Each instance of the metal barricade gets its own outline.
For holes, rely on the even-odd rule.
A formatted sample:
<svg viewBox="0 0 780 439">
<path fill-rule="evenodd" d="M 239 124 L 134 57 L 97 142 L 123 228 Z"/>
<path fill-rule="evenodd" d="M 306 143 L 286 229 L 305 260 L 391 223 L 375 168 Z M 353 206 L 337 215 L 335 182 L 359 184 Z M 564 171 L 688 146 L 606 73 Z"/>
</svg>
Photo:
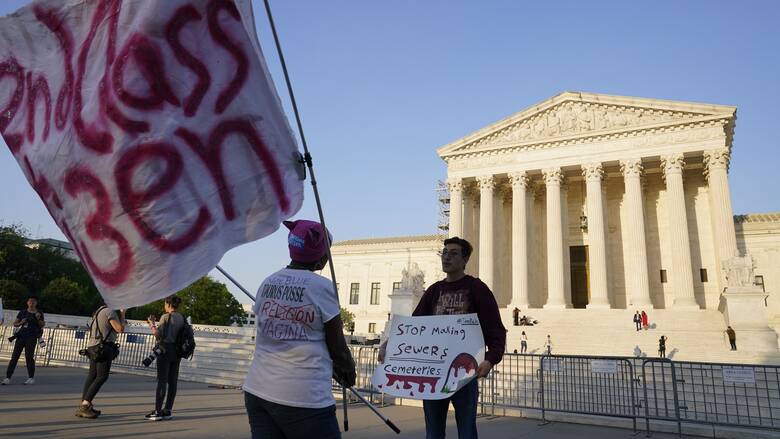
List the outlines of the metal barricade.
<svg viewBox="0 0 780 439">
<path fill-rule="evenodd" d="M 780 366 L 685 362 L 646 358 L 519 354 L 507 353 L 480 384 L 478 414 L 493 417 L 498 409 L 537 409 L 546 423 L 548 412 L 555 412 L 632 419 L 635 433 L 637 418 L 644 419 L 648 436 L 652 421 L 673 422 L 681 435 L 683 423 L 687 423 L 780 430 Z M 45 328 L 46 348 L 36 350 L 36 360 L 45 365 L 54 364 L 82 367 L 88 365 L 88 359 L 77 352 L 87 346 L 89 334 L 86 330 L 62 328 Z M 133 371 L 143 371 L 142 360 L 150 354 L 156 341 L 149 333 L 121 333 L 117 338 L 121 352 L 113 364 L 118 368 Z M 350 346 L 357 373 L 355 388 L 375 403 L 384 404 L 383 393 L 372 385 L 371 378 L 378 364 L 378 348 L 374 346 Z M 10 357 L 14 344 L 7 341 L 14 328 L 3 325 L 0 329 L 0 356 Z M 333 381 L 333 390 L 340 393 L 342 389 Z M 226 370 L 219 365 L 212 370 L 222 373 Z M 203 379 L 210 377 L 205 373 L 197 376 Z"/>
<path fill-rule="evenodd" d="M 483 390 L 481 394 L 488 393 L 488 400 L 497 407 L 526 408 L 540 409 L 540 382 L 539 377 L 540 363 L 542 356 L 526 354 L 505 354 L 502 361 L 494 367 L 490 374 L 483 381 L 482 386 L 487 392 Z"/>
<path fill-rule="evenodd" d="M 542 419 L 546 422 L 546 413 L 550 411 L 632 419 L 634 433 L 636 431 L 637 409 L 636 387 L 633 364 L 624 357 L 600 357 L 545 355 L 540 360 L 540 378 Z"/>
<path fill-rule="evenodd" d="M 677 382 L 675 370 L 671 361 L 667 359 L 647 359 L 642 362 L 642 369 L 641 382 L 643 390 L 643 397 L 644 415 L 646 426 L 646 436 L 650 435 L 650 420 L 657 420 L 675 422 L 677 426 L 678 435 L 682 435 L 681 423 L 677 393 Z"/>
<path fill-rule="evenodd" d="M 648 432 L 650 418 L 677 422 L 681 434 L 681 422 L 702 424 L 767 429 L 777 429 L 780 425 L 780 366 L 766 365 L 744 365 L 717 363 L 680 362 L 656 359 L 643 362 L 643 379 L 646 392 L 645 402 Z"/>
</svg>

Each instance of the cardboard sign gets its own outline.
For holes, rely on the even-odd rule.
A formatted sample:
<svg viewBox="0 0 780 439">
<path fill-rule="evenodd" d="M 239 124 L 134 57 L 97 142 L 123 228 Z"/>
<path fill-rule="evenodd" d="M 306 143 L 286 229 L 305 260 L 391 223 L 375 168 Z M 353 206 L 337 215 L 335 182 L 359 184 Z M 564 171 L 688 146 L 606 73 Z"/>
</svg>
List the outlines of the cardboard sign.
<svg viewBox="0 0 780 439">
<path fill-rule="evenodd" d="M 477 314 L 465 314 L 418 317 L 394 317 L 391 324 L 384 362 L 379 364 L 372 377 L 372 384 L 383 392 L 398 397 L 431 400 L 447 398 L 476 378 L 477 367 L 484 359 L 485 347 L 482 333 Z"/>
<path fill-rule="evenodd" d="M 0 131 L 14 158 L 93 278 L 107 305 L 114 309 L 139 306 L 182 289 L 214 268 L 227 250 L 266 236 L 299 210 L 303 197 L 297 146 L 266 67 L 256 35 L 249 0 L 96 0 L 92 1 L 40 0 L 0 19 Z"/>
<path fill-rule="evenodd" d="M 732 367 L 724 366 L 722 369 L 722 375 L 724 383 L 734 383 L 755 384 L 755 376 L 753 368 L 741 367 Z"/>
</svg>

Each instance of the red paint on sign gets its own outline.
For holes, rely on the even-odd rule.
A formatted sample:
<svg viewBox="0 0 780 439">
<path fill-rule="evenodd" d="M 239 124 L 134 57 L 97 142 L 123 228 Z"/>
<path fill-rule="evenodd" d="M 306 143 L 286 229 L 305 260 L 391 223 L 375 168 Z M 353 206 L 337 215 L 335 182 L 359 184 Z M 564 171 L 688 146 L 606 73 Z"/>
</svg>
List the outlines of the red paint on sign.
<svg viewBox="0 0 780 439">
<path fill-rule="evenodd" d="M 211 81 L 211 77 L 206 66 L 189 51 L 179 40 L 179 32 L 189 21 L 198 21 L 202 19 L 201 14 L 191 5 L 186 5 L 177 9 L 173 16 L 166 26 L 166 37 L 176 59 L 183 65 L 192 71 L 198 78 L 197 82 L 189 96 L 184 99 L 183 107 L 185 116 L 191 117 L 197 113 L 198 108 L 210 85 Z"/>
</svg>

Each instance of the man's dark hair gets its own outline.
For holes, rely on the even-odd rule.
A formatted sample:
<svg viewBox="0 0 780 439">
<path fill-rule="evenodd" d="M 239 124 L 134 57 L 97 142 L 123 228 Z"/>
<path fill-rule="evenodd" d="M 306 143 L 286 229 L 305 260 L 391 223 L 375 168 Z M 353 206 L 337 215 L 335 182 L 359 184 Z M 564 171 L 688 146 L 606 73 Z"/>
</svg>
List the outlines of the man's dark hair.
<svg viewBox="0 0 780 439">
<path fill-rule="evenodd" d="M 468 260 L 473 250 L 472 246 L 467 240 L 457 237 L 452 237 L 444 240 L 444 245 L 455 244 L 461 246 L 461 252 L 464 258 Z"/>
<path fill-rule="evenodd" d="M 177 309 L 180 305 L 182 301 L 183 300 L 179 297 L 175 295 L 172 295 L 165 298 L 165 303 L 171 306 L 172 308 Z"/>
</svg>

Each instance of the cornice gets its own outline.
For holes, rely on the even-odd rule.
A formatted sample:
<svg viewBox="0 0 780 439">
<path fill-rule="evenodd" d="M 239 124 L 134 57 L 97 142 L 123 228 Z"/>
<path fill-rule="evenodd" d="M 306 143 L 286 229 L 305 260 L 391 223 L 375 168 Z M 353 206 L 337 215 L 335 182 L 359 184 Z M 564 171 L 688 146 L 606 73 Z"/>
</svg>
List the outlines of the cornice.
<svg viewBox="0 0 780 439">
<path fill-rule="evenodd" d="M 707 104 L 679 101 L 622 96 L 577 92 L 563 92 L 538 104 L 530 106 L 519 112 L 437 149 L 437 153 L 444 159 L 453 155 L 459 155 L 459 150 L 468 145 L 503 136 L 508 131 L 524 122 L 544 113 L 556 106 L 569 102 L 575 105 L 592 105 L 613 110 L 619 107 L 629 111 L 641 111 L 655 114 L 668 113 L 686 113 L 692 116 L 719 116 L 729 118 L 732 122 L 731 126 L 727 133 L 730 141 L 733 131 L 733 122 L 736 118 L 736 107 L 732 106 Z M 596 134 L 594 130 L 587 134 Z M 685 121 L 694 119 L 688 117 Z"/>
<path fill-rule="evenodd" d="M 725 115 L 716 115 L 714 116 L 705 116 L 673 122 L 668 122 L 651 125 L 647 125 L 616 130 L 602 131 L 595 131 L 581 134 L 550 139 L 544 139 L 527 142 L 508 142 L 484 148 L 440 154 L 441 158 L 449 164 L 453 159 L 462 160 L 488 155 L 496 155 L 511 154 L 524 151 L 537 150 L 563 146 L 594 143 L 604 141 L 642 137 L 651 134 L 682 132 L 707 127 L 723 127 L 723 134 L 730 143 L 733 126 L 731 116 Z"/>
</svg>

